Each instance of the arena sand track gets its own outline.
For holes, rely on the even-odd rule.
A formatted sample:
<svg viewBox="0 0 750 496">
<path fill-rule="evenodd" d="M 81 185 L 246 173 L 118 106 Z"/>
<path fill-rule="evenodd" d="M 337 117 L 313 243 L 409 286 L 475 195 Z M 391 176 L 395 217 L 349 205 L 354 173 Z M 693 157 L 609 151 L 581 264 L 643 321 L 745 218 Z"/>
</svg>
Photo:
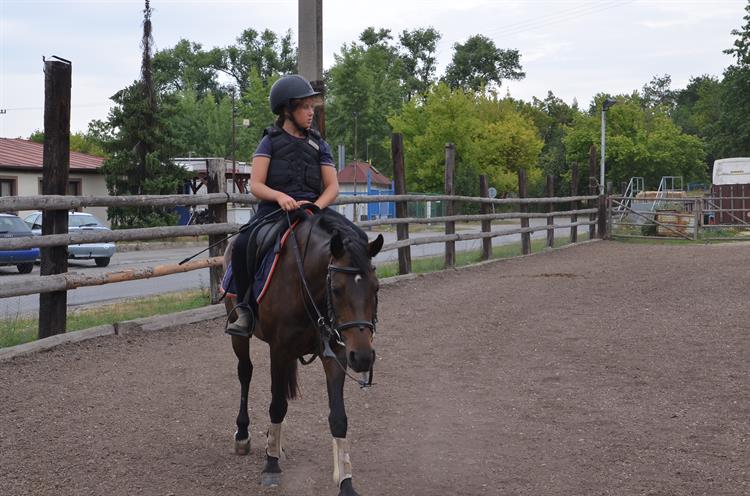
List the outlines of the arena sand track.
<svg viewBox="0 0 750 496">
<path fill-rule="evenodd" d="M 750 495 L 750 430 L 748 301 L 750 245 L 660 246 L 604 242 L 462 270 L 437 273 L 382 288 L 375 388 L 362 392 L 350 383 L 346 391 L 356 488 L 364 495 Z M 331 450 L 323 376 L 319 362 L 301 370 L 302 398 L 291 404 L 285 430 L 289 458 L 284 464 L 284 486 L 266 491 L 259 486 L 269 396 L 266 345 L 253 341 L 254 379 L 251 387 L 252 451 L 246 458 L 233 455 L 230 442 L 239 400 L 234 357 L 219 320 L 162 332 L 98 339 L 0 363 L 0 495 L 332 495 Z"/>
</svg>

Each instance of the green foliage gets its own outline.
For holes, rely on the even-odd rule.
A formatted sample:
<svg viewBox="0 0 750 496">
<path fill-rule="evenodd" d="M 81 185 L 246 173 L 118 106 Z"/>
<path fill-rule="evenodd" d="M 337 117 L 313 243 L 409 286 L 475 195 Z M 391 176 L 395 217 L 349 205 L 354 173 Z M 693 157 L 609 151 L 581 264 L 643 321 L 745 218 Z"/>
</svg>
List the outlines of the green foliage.
<svg viewBox="0 0 750 496">
<path fill-rule="evenodd" d="M 452 61 L 447 67 L 444 80 L 452 88 L 460 88 L 467 90 L 482 91 L 500 86 L 503 79 L 512 79 L 517 80 L 525 77 L 520 64 L 520 55 L 518 50 L 498 49 L 493 40 L 482 35 L 476 35 L 469 38 L 462 44 L 458 43 L 454 44 L 454 53 Z"/>
<path fill-rule="evenodd" d="M 107 157 L 105 152 L 97 140 L 86 133 L 77 132 L 70 135 L 70 151 L 74 151 L 100 157 Z M 36 130 L 27 138 L 31 141 L 44 144 L 44 131 Z"/>
<path fill-rule="evenodd" d="M 237 39 L 237 43 L 221 50 L 221 59 L 216 69 L 229 75 L 234 79 L 239 89 L 243 92 L 248 88 L 253 71 L 266 82 L 278 74 L 287 74 L 296 72 L 297 61 L 296 50 L 292 42 L 292 34 L 289 30 L 283 37 L 267 29 L 260 33 L 252 29 L 245 29 Z"/>
<path fill-rule="evenodd" d="M 372 27 L 365 30 L 360 37 L 360 42 L 342 46 L 339 54 L 335 54 L 335 63 L 327 73 L 326 128 L 328 141 L 335 147 L 337 143 L 345 143 L 347 150 L 347 156 L 356 159 L 369 159 L 386 174 L 391 174 L 390 153 L 390 130 L 387 117 L 400 109 L 407 96 L 407 88 L 403 83 L 404 63 L 399 54 L 399 48 L 394 44 L 389 30 L 376 30 Z"/>
<path fill-rule="evenodd" d="M 641 97 L 637 94 L 617 96 L 618 103 L 607 111 L 606 178 L 617 186 L 635 176 L 643 176 L 647 187 L 655 188 L 662 176 L 682 176 L 686 182 L 706 180 L 707 172 L 703 142 L 697 137 L 685 134 L 674 123 L 662 107 L 651 108 L 643 106 Z M 568 129 L 564 141 L 569 161 L 586 162 L 591 145 L 599 146 L 601 130 L 600 126 L 601 112 L 597 110 L 586 114 L 578 114 Z M 596 99 L 595 108 L 599 109 L 606 95 L 599 95 Z"/>
<path fill-rule="evenodd" d="M 407 172 L 407 188 L 413 191 L 444 192 L 445 143 L 455 143 L 457 155 L 454 183 L 458 195 L 478 195 L 478 174 L 487 174 L 490 184 L 502 192 L 516 190 L 518 167 L 534 167 L 543 145 L 531 120 L 516 111 L 512 102 L 461 90 L 452 90 L 442 83 L 433 88 L 426 96 L 414 99 L 406 104 L 400 113 L 389 119 L 394 131 L 404 134 L 405 157 Z"/>
<path fill-rule="evenodd" d="M 436 46 L 442 35 L 433 28 L 422 28 L 411 31 L 403 30 L 399 37 L 402 50 L 401 57 L 403 65 L 404 76 L 408 99 L 418 94 L 424 94 L 435 81 L 436 61 Z"/>
<path fill-rule="evenodd" d="M 111 195 L 174 194 L 180 192 L 182 184 L 187 177 L 187 172 L 172 162 L 171 158 L 175 156 L 176 142 L 169 125 L 174 104 L 163 104 L 169 97 L 160 95 L 155 88 L 150 54 L 151 36 L 150 8 L 147 0 L 144 17 L 142 46 L 143 50 L 141 78 L 112 97 L 115 105 L 110 111 L 106 122 L 96 122 L 89 127 L 91 135 L 95 137 L 109 156 L 102 167 L 108 189 Z M 174 223 L 177 216 L 164 208 L 139 207 L 128 208 L 110 207 L 107 212 L 113 227 L 149 227 Z"/>
<path fill-rule="evenodd" d="M 194 91 L 199 99 L 210 93 L 215 94 L 219 92 L 219 85 L 217 77 L 217 68 L 222 65 L 223 56 L 222 49 L 216 48 L 205 52 L 201 45 L 182 38 L 174 47 L 157 52 L 153 58 L 153 65 L 155 85 L 162 91 L 171 92 Z"/>
</svg>

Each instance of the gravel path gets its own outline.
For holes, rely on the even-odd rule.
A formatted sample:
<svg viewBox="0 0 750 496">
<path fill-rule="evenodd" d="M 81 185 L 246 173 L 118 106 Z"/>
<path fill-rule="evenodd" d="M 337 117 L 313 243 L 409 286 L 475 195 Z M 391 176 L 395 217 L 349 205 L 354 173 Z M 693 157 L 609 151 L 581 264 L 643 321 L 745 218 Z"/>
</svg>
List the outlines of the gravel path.
<svg viewBox="0 0 750 496">
<path fill-rule="evenodd" d="M 346 386 L 355 486 L 362 495 L 750 495 L 750 399 L 748 395 L 750 344 L 748 327 L 749 245 L 667 246 L 602 242 L 456 271 L 441 272 L 383 287 L 380 300 L 376 386 L 368 391 Z M 239 400 L 234 357 L 219 320 L 165 331 L 95 339 L 0 363 L 0 495 L 333 495 L 330 439 L 323 373 L 319 362 L 301 370 L 302 398 L 291 403 L 284 433 L 288 450 L 283 487 L 267 490 L 259 486 L 269 395 L 267 346 L 253 341 L 254 378 L 251 387 L 252 450 L 247 458 L 233 455 L 231 441 Z"/>
</svg>

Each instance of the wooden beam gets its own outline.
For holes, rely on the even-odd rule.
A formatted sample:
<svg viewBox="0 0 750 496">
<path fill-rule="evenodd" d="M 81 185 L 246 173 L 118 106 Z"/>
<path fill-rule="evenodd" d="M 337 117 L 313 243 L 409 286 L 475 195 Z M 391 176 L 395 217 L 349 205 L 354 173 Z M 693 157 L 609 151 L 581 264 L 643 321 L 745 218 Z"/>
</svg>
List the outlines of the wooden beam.
<svg viewBox="0 0 750 496">
<path fill-rule="evenodd" d="M 395 133 L 392 136 L 391 145 L 394 175 L 394 188 L 396 195 L 406 195 L 406 183 L 404 159 L 403 148 L 403 135 Z M 403 275 L 411 272 L 411 251 L 409 246 L 399 249 L 398 255 L 399 265 L 399 274 Z M 402 240 L 409 239 L 409 228 L 408 223 L 397 223 L 397 239 Z M 396 217 L 402 219 L 408 217 L 408 206 L 407 202 L 397 202 L 395 206 L 396 210 Z"/>
<path fill-rule="evenodd" d="M 146 267 L 138 269 L 130 269 L 99 274 L 93 274 L 72 272 L 16 281 L 11 281 L 0 286 L 0 298 L 28 295 L 32 294 L 65 291 L 83 287 L 93 286 L 158 277 L 201 269 L 209 267 L 220 266 L 223 262 L 223 256 L 203 259 L 194 260 L 181 265 L 177 264 L 168 264 Z"/>
<path fill-rule="evenodd" d="M 492 253 L 492 238 L 484 238 L 482 241 L 482 249 L 481 260 L 490 260 Z M 489 197 L 489 190 L 487 176 L 483 174 L 480 177 L 480 196 L 487 198 Z M 481 232 L 491 232 L 491 219 L 483 219 L 481 222 Z M 490 205 L 484 203 L 480 205 L 480 212 L 484 215 L 490 215 Z"/>
<path fill-rule="evenodd" d="M 455 146 L 452 142 L 445 145 L 445 194 L 448 196 L 453 196 L 455 192 L 454 183 L 455 159 Z M 455 266 L 455 259 L 456 253 L 454 241 L 446 241 L 445 246 L 445 258 L 444 267 L 449 268 Z M 447 236 L 455 234 L 455 222 L 450 221 L 445 223 L 445 229 L 446 239 L 452 239 Z M 452 216 L 454 213 L 454 202 L 450 199 L 445 201 L 445 210 L 446 216 Z"/>
<path fill-rule="evenodd" d="M 72 68 L 70 62 L 59 60 L 46 60 L 44 65 L 45 81 L 44 132 L 42 189 L 43 195 L 66 195 L 69 177 L 70 139 L 70 115 Z M 63 291 L 40 294 L 38 339 L 66 332 L 67 312 L 67 293 Z M 67 269 L 67 246 L 43 247 L 41 251 L 41 267 L 40 272 L 42 276 L 65 273 Z M 42 235 L 63 234 L 68 233 L 68 209 L 43 210 Z"/>
<path fill-rule="evenodd" d="M 208 194 L 226 193 L 226 171 L 224 159 L 209 159 L 207 167 L 208 169 Z M 210 295 L 212 304 L 218 303 L 221 297 L 220 286 L 224 274 L 222 266 L 212 266 L 210 272 Z M 224 240 L 225 236 L 221 234 L 209 234 L 208 241 L 210 247 L 209 256 L 214 257 L 222 256 L 228 243 Z M 227 221 L 227 207 L 226 203 L 210 204 L 209 211 L 211 222 L 225 224 Z"/>
</svg>

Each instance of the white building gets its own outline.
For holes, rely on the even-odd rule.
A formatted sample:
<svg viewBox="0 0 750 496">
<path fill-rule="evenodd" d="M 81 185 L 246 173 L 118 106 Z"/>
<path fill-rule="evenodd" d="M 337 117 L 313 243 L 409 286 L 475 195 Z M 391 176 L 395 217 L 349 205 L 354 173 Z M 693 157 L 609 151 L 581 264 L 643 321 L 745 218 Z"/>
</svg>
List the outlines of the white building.
<svg viewBox="0 0 750 496">
<path fill-rule="evenodd" d="M 21 139 L 0 138 L 0 196 L 29 196 L 42 194 L 43 144 Z M 104 158 L 77 152 L 70 151 L 69 179 L 67 194 L 78 196 L 108 196 L 108 192 L 104 177 L 100 171 Z M 87 207 L 80 210 L 93 214 L 103 222 L 109 224 L 106 207 Z M 23 218 L 32 211 L 18 211 L 18 215 Z"/>
</svg>

